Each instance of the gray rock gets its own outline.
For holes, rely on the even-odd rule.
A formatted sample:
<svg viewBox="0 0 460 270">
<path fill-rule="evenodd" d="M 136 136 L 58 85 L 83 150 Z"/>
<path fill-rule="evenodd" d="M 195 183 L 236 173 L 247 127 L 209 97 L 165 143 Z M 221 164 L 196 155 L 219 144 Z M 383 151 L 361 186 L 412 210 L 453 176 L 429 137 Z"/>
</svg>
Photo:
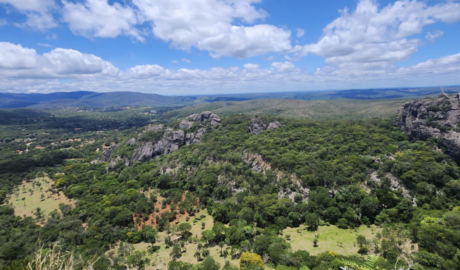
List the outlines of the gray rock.
<svg viewBox="0 0 460 270">
<path fill-rule="evenodd" d="M 111 146 L 102 153 L 102 156 L 100 160 L 102 162 L 109 162 L 111 156 L 114 149 L 115 149 L 116 145 L 113 145 Z"/>
<path fill-rule="evenodd" d="M 197 143 L 201 142 L 201 139 L 204 134 L 205 134 L 206 130 L 206 128 L 201 128 L 195 133 L 187 133 L 185 140 L 185 144 L 188 145 L 192 143 Z"/>
<path fill-rule="evenodd" d="M 263 121 L 260 119 L 252 119 L 249 124 L 249 132 L 250 132 L 255 135 L 259 134 L 264 131 L 268 129 L 270 129 L 271 130 L 280 128 L 282 125 L 278 121 L 270 122 L 272 123 L 267 123 Z"/>
<path fill-rule="evenodd" d="M 275 122 L 271 122 L 268 127 L 268 129 L 272 130 L 280 128 L 282 126 L 281 123 L 277 122 L 279 121 L 273 121 Z"/>
<path fill-rule="evenodd" d="M 195 114 L 191 115 L 188 117 L 186 118 L 190 121 L 197 122 L 204 122 L 209 121 L 213 127 L 221 125 L 221 120 L 219 116 L 209 111 L 206 111 L 199 114 Z"/>
<path fill-rule="evenodd" d="M 179 124 L 179 128 L 184 129 L 189 129 L 193 126 L 194 122 L 192 121 L 182 120 Z"/>
<path fill-rule="evenodd" d="M 135 145 L 136 143 L 136 139 L 134 138 L 132 138 L 126 142 L 126 145 L 131 146 Z"/>
<path fill-rule="evenodd" d="M 460 163 L 460 133 L 456 131 L 457 126 L 460 122 L 460 118 L 459 101 L 458 97 L 451 97 L 444 94 L 439 97 L 434 99 L 427 99 L 417 100 L 404 104 L 402 108 L 398 111 L 398 115 L 395 120 L 396 124 L 402 128 L 409 136 L 412 141 L 421 140 L 425 140 L 434 137 L 440 139 L 441 145 L 445 148 L 447 153 L 458 163 Z"/>
<path fill-rule="evenodd" d="M 249 132 L 250 132 L 255 135 L 256 135 L 266 130 L 268 127 L 266 123 L 259 119 L 252 119 L 249 124 Z"/>
<path fill-rule="evenodd" d="M 164 129 L 164 125 L 163 124 L 160 124 L 156 125 L 149 125 L 144 132 L 151 131 L 157 132 L 158 131 L 162 131 Z"/>
<path fill-rule="evenodd" d="M 202 127 L 197 132 L 184 132 L 184 130 L 175 130 L 171 128 L 166 129 L 161 139 L 157 141 L 137 142 L 138 147 L 134 151 L 130 163 L 133 164 L 138 161 L 147 162 L 162 155 L 166 155 L 178 150 L 183 146 L 193 143 L 199 143 L 206 132 L 206 128 Z M 219 116 L 210 112 L 204 112 L 200 114 L 195 114 L 188 117 L 187 120 L 183 120 L 179 123 L 179 127 L 186 130 L 191 128 L 196 121 L 201 123 L 209 121 L 213 127 L 221 125 L 221 120 Z M 151 131 L 163 131 L 165 126 L 161 125 L 148 126 L 144 132 Z M 132 145 L 136 144 L 136 139 L 130 139 L 127 144 Z"/>
</svg>

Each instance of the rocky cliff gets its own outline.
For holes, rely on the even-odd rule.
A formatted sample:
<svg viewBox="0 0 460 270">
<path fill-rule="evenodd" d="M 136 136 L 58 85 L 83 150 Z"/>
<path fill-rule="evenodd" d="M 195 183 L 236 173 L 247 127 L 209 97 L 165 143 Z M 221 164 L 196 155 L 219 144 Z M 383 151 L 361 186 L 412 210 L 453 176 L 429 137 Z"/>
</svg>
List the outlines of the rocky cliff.
<svg viewBox="0 0 460 270">
<path fill-rule="evenodd" d="M 131 159 L 125 163 L 133 165 L 136 161 L 147 162 L 162 155 L 166 155 L 178 150 L 183 146 L 193 143 L 199 143 L 209 127 L 214 128 L 221 125 L 221 120 L 219 116 L 210 112 L 203 112 L 200 114 L 194 114 L 181 121 L 179 124 L 180 129 L 168 128 L 161 124 L 157 125 L 149 125 L 143 132 L 139 134 L 137 138 L 132 138 L 126 142 L 126 145 L 135 147 Z M 120 157 L 116 156 L 116 146 L 112 146 L 103 153 L 100 161 L 108 162 L 114 160 L 120 160 Z M 196 124 L 199 125 L 195 131 L 191 131 L 192 127 Z M 208 121 L 209 125 L 205 126 Z"/>
<path fill-rule="evenodd" d="M 449 96 L 443 93 L 440 97 L 423 99 L 406 103 L 399 111 L 396 120 L 396 124 L 402 128 L 409 136 L 411 140 L 425 140 L 432 137 L 439 138 L 441 146 L 445 148 L 446 152 L 460 165 L 460 130 L 458 125 L 460 122 L 459 95 L 455 96 Z"/>
<path fill-rule="evenodd" d="M 258 118 L 255 118 L 251 120 L 249 124 L 249 132 L 256 135 L 268 129 L 276 129 L 281 127 L 282 125 L 277 121 L 272 122 L 268 123 Z"/>
</svg>

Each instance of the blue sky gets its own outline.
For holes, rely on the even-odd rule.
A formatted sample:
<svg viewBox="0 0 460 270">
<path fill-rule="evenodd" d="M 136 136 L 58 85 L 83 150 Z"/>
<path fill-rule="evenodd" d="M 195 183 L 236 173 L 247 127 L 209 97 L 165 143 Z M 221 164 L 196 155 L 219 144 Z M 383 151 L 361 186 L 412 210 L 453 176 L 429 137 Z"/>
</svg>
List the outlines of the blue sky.
<svg viewBox="0 0 460 270">
<path fill-rule="evenodd" d="M 460 84 L 460 5 L 459 1 L 411 0 L 339 0 L 317 1 L 292 0 L 109 0 L 0 0 L 0 92 L 33 92 L 44 93 L 60 91 L 134 91 L 173 95 L 315 90 L 334 89 L 427 86 Z"/>
</svg>

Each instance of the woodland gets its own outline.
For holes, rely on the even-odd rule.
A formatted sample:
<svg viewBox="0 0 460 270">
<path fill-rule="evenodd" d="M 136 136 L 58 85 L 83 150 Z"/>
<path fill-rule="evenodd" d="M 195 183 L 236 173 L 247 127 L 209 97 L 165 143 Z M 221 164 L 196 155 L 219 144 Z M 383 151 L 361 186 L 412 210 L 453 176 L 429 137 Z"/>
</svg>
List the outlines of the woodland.
<svg viewBox="0 0 460 270">
<path fill-rule="evenodd" d="M 157 115 L 146 114 L 153 108 L 134 108 L 129 110 L 54 110 L 2 110 L 0 114 L 0 181 L 0 269 L 168 269 L 172 270 L 195 269 L 248 269 L 304 270 L 353 269 L 460 269 L 460 168 L 439 146 L 439 139 L 411 141 L 406 133 L 395 125 L 393 117 L 363 119 L 319 120 L 303 117 L 281 117 L 271 114 L 258 115 L 234 113 L 222 116 L 222 125 L 212 128 L 208 122 L 202 124 L 207 130 L 200 142 L 186 145 L 174 152 L 145 162 L 131 164 L 102 162 L 101 155 L 109 147 L 117 145 L 116 154 L 122 159 L 132 157 L 135 146 L 126 143 L 132 138 L 156 143 L 163 134 L 144 132 L 147 125 L 159 123 L 180 130 L 181 112 L 175 113 L 174 108 L 155 108 Z M 267 122 L 278 121 L 282 127 L 255 135 L 247 130 L 252 118 Z M 352 235 L 349 242 L 353 255 L 339 246 L 348 244 L 326 245 L 326 231 L 334 235 Z M 43 202 L 52 202 L 48 212 L 30 203 L 26 197 L 40 196 Z M 310 235 L 309 241 L 303 239 L 294 250 L 295 240 Z M 17 214 L 25 207 L 30 213 Z M 358 233 L 365 230 L 373 233 L 366 235 Z M 199 130 L 196 123 L 189 131 Z M 193 260 L 183 259 L 191 253 Z"/>
</svg>

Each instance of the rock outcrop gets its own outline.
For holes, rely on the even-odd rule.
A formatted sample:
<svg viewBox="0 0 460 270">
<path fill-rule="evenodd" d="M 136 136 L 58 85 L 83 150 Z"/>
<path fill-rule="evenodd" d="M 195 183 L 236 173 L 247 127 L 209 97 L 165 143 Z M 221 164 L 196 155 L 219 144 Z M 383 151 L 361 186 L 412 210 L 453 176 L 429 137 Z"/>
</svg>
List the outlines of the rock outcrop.
<svg viewBox="0 0 460 270">
<path fill-rule="evenodd" d="M 131 164 L 135 163 L 136 161 L 147 162 L 151 160 L 152 158 L 156 158 L 164 154 L 169 154 L 177 150 L 185 144 L 185 134 L 183 130 L 174 130 L 168 127 L 165 131 L 163 137 L 159 141 L 155 142 L 148 141 L 140 144 L 138 146 L 134 151 L 131 161 Z"/>
<path fill-rule="evenodd" d="M 194 114 L 187 117 L 187 120 L 191 122 L 204 122 L 209 121 L 211 125 L 213 127 L 221 125 L 221 120 L 219 116 L 209 111 L 206 111 L 199 114 Z"/>
<path fill-rule="evenodd" d="M 259 134 L 264 131 L 268 129 L 272 130 L 273 129 L 277 129 L 281 127 L 282 125 L 277 121 L 267 123 L 262 120 L 258 118 L 255 118 L 251 120 L 249 124 L 249 132 L 250 132 L 255 135 Z"/>
<path fill-rule="evenodd" d="M 411 140 L 425 140 L 434 137 L 439 138 L 441 145 L 445 148 L 447 153 L 460 165 L 460 131 L 457 126 L 460 122 L 459 95 L 451 97 L 443 93 L 440 97 L 432 99 L 425 99 L 408 102 L 399 110 L 396 124 L 402 128 L 409 136 Z"/>
<path fill-rule="evenodd" d="M 102 156 L 100 160 L 102 162 L 109 162 L 111 156 L 114 149 L 115 149 L 116 145 L 113 145 L 111 146 L 102 153 Z"/>
<path fill-rule="evenodd" d="M 159 132 L 164 132 L 163 136 L 158 140 L 154 141 L 146 140 L 148 141 L 138 139 L 136 144 L 136 140 L 131 139 L 127 144 L 130 145 L 134 142 L 137 146 L 133 153 L 130 163 L 131 165 L 138 161 L 147 162 L 162 155 L 166 155 L 178 150 L 183 146 L 195 143 L 199 143 L 206 132 L 207 128 L 203 126 L 194 132 L 187 131 L 192 128 L 196 122 L 197 123 L 202 126 L 208 121 L 213 128 L 221 125 L 221 120 L 219 116 L 210 112 L 201 112 L 203 113 L 190 115 L 186 120 L 182 120 L 179 124 L 180 130 L 175 130 L 171 128 L 164 129 L 164 125 L 155 125 L 147 127 L 144 133 L 148 131 Z M 140 133 L 140 138 L 143 136 Z"/>
</svg>

